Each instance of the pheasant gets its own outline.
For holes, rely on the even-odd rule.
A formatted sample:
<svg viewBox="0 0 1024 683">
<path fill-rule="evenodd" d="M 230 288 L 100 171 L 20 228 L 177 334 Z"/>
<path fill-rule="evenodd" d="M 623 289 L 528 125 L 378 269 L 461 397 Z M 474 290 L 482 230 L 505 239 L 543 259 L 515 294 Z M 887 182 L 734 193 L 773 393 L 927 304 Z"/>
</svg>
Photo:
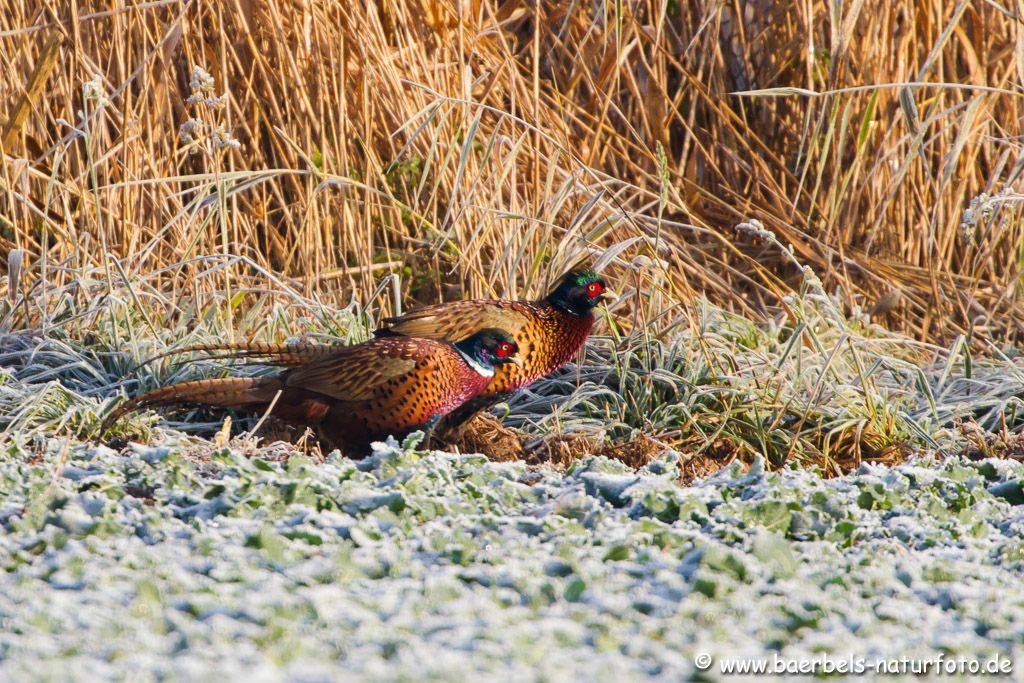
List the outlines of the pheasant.
<svg viewBox="0 0 1024 683">
<path fill-rule="evenodd" d="M 554 289 L 541 301 L 470 300 L 432 305 L 414 309 L 403 316 L 385 319 L 384 326 L 376 331 L 378 337 L 402 336 L 442 340 L 456 338 L 460 330 L 494 326 L 508 331 L 520 348 L 523 363 L 515 366 L 504 365 L 495 369 L 495 378 L 476 398 L 464 403 L 450 419 L 460 422 L 482 409 L 506 398 L 515 391 L 553 372 L 573 358 L 588 337 L 594 323 L 593 310 L 601 300 L 614 299 L 618 296 L 607 289 L 604 282 L 593 270 L 573 269 L 563 275 Z"/>
<path fill-rule="evenodd" d="M 180 402 L 267 412 L 291 423 L 316 427 L 325 441 L 351 455 L 365 454 L 370 442 L 391 434 L 399 436 L 421 427 L 429 432 L 440 418 L 484 391 L 500 366 L 522 363 L 513 337 L 500 329 L 487 328 L 457 342 L 403 337 L 377 338 L 349 347 L 308 345 L 298 346 L 253 345 L 245 347 L 222 347 L 222 357 L 249 358 L 263 357 L 271 364 L 289 368 L 277 376 L 235 377 L 189 381 L 148 392 L 123 403 L 104 420 L 103 434 L 124 414 L 139 407 Z"/>
</svg>

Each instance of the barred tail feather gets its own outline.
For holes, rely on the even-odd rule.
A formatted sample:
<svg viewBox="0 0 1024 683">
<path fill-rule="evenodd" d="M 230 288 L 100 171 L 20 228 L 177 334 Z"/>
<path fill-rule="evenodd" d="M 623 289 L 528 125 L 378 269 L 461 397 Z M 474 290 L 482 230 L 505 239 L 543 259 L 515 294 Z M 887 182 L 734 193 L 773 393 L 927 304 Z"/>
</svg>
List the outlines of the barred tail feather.
<svg viewBox="0 0 1024 683">
<path fill-rule="evenodd" d="M 135 367 L 133 371 L 164 358 L 185 354 L 203 354 L 201 360 L 240 359 L 255 360 L 282 367 L 295 367 L 311 361 L 338 348 L 324 344 L 312 344 L 306 343 L 288 344 L 253 342 L 254 343 L 220 344 L 204 344 L 172 349 L 147 359 Z"/>
<path fill-rule="evenodd" d="M 283 381 L 276 377 L 228 377 L 189 381 L 154 390 L 125 401 L 108 416 L 101 427 L 101 434 L 106 432 L 120 418 L 129 412 L 146 406 L 176 403 L 192 403 L 211 406 L 226 407 L 252 408 L 269 404 L 284 386 Z"/>
</svg>

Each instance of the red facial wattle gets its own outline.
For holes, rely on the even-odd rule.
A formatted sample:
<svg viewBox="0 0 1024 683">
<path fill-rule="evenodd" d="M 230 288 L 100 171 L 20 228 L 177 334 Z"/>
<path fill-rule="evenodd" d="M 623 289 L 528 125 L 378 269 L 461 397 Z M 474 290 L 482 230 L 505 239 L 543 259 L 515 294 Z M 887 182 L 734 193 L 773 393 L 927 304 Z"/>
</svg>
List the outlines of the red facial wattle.
<svg viewBox="0 0 1024 683">
<path fill-rule="evenodd" d="M 588 284 L 586 288 L 587 295 L 592 298 L 600 296 L 604 290 L 602 283 L 598 281 L 595 281 Z"/>
</svg>

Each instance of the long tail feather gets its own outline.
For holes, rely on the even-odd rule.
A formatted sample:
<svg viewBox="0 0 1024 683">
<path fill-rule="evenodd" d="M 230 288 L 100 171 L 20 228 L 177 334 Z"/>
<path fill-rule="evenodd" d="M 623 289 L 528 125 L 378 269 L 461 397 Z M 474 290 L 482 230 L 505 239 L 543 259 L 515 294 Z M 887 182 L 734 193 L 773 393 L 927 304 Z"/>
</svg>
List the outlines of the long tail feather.
<svg viewBox="0 0 1024 683">
<path fill-rule="evenodd" d="M 333 346 L 324 344 L 286 344 L 254 342 L 252 343 L 222 344 L 204 344 L 172 349 L 147 359 L 135 367 L 132 372 L 161 359 L 182 354 L 207 354 L 200 358 L 206 360 L 239 359 L 255 360 L 282 367 L 296 367 L 316 359 L 337 348 Z"/>
<path fill-rule="evenodd" d="M 212 406 L 244 408 L 269 404 L 284 386 L 281 379 L 274 377 L 229 377 L 189 381 L 154 390 L 125 401 L 106 417 L 101 428 L 101 434 L 105 434 L 118 419 L 130 411 L 146 406 L 175 403 L 193 403 Z"/>
</svg>

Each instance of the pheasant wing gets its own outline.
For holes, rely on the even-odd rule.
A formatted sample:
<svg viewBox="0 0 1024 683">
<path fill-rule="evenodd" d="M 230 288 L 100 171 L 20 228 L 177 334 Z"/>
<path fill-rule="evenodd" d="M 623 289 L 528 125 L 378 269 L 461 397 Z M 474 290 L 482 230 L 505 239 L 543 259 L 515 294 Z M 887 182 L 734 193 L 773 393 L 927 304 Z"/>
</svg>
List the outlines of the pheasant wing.
<svg viewBox="0 0 1024 683">
<path fill-rule="evenodd" d="M 320 357 L 289 372 L 285 383 L 290 387 L 300 388 L 342 401 L 361 401 L 378 399 L 389 395 L 396 384 L 401 384 L 416 367 L 417 358 L 422 356 L 424 340 L 403 339 L 379 339 L 355 346 L 337 349 L 329 355 Z"/>
<path fill-rule="evenodd" d="M 414 309 L 402 316 L 385 319 L 385 326 L 377 333 L 442 340 L 459 341 L 481 329 L 490 328 L 502 329 L 516 338 L 522 328 L 528 325 L 534 314 L 531 304 L 513 301 L 481 300 L 469 300 L 427 306 Z"/>
</svg>

